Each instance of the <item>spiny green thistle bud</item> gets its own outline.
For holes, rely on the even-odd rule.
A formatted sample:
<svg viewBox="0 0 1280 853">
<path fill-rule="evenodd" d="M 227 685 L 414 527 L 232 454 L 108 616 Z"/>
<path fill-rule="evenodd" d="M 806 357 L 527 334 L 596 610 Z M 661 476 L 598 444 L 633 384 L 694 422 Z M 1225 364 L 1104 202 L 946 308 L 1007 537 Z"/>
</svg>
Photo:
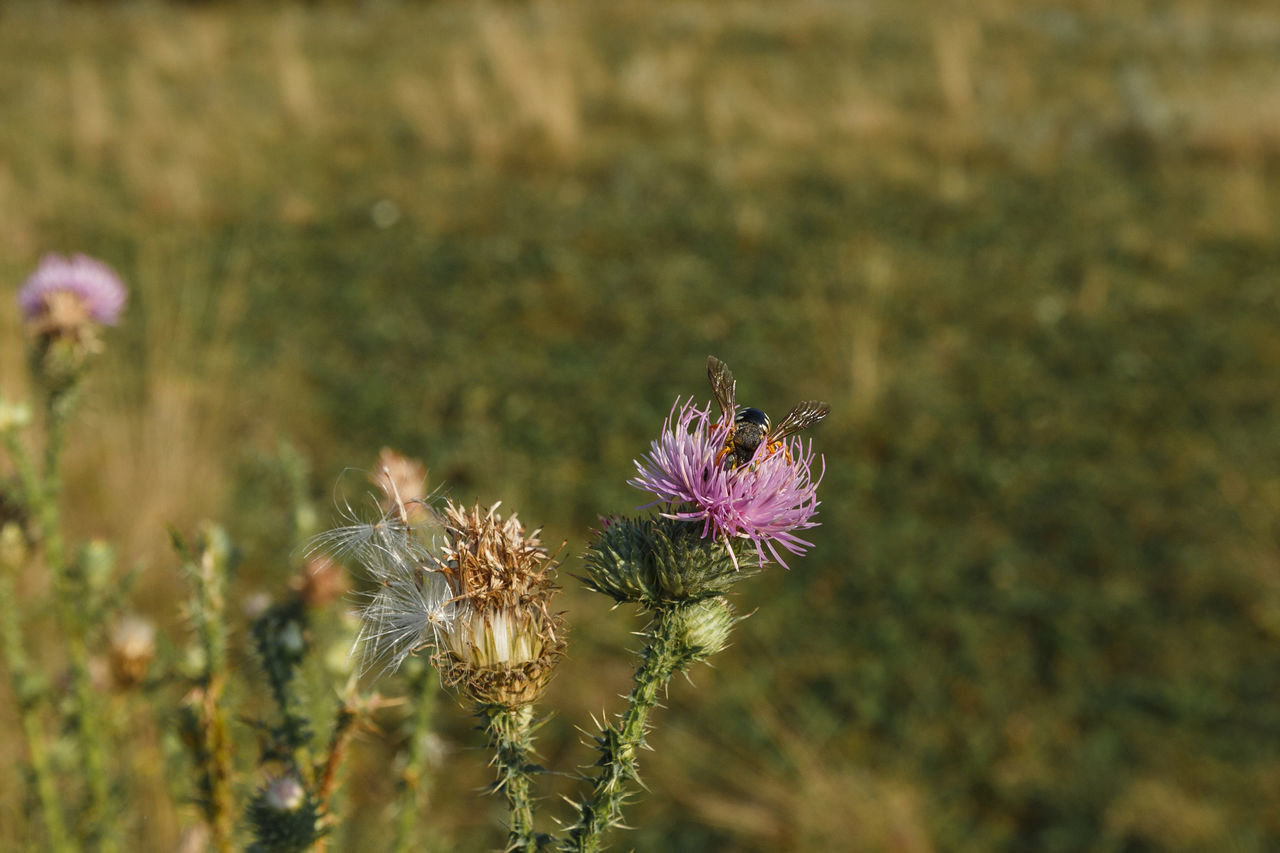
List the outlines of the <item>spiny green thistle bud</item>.
<svg viewBox="0 0 1280 853">
<path fill-rule="evenodd" d="M 670 632 L 676 651 L 691 662 L 704 660 L 721 651 L 726 645 L 735 619 L 732 608 L 723 597 L 714 597 L 673 609 L 669 615 Z"/>
<path fill-rule="evenodd" d="M 310 848 L 320 836 L 318 804 L 295 775 L 289 773 L 272 780 L 256 794 L 249 806 L 248 817 L 256 840 L 251 850 L 267 853 L 300 853 Z"/>
<path fill-rule="evenodd" d="M 605 520 L 603 528 L 589 546 L 584 561 L 586 576 L 582 579 L 589 588 L 612 597 L 618 602 L 633 601 L 652 607 L 706 598 L 722 594 L 738 581 L 758 571 L 751 550 L 741 539 L 722 543 L 702 538 L 699 524 L 661 517 L 633 519 L 623 517 Z"/>
<path fill-rule="evenodd" d="M 305 658 L 309 644 L 304 630 L 306 614 L 300 600 L 290 599 L 270 607 L 254 621 L 253 632 L 257 647 L 268 669 L 278 668 L 289 671 L 297 668 Z"/>
</svg>

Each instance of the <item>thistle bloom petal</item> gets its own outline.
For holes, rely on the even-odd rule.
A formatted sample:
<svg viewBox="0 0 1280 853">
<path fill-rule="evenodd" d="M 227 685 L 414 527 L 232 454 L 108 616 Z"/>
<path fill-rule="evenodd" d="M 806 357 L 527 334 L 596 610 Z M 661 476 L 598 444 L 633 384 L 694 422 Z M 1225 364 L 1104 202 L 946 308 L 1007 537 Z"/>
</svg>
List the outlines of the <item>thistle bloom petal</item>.
<svg viewBox="0 0 1280 853">
<path fill-rule="evenodd" d="M 786 568 L 780 549 L 801 556 L 811 545 L 795 532 L 816 526 L 817 488 L 825 472 L 825 459 L 818 457 L 822 467 L 815 480 L 812 471 L 815 456 L 811 446 L 795 436 L 773 452 L 762 444 L 749 464 L 733 467 L 718 459 L 731 426 L 712 422 L 710 407 L 697 408 L 691 399 L 683 404 L 677 400 L 659 438 L 652 443 L 650 453 L 635 461 L 637 476 L 628 483 L 656 495 L 657 502 L 677 505 L 666 517 L 703 523 L 703 534 L 724 542 L 731 538 L 745 538 L 753 544 L 762 565 L 767 559 L 765 551 Z"/>
<path fill-rule="evenodd" d="M 77 254 L 69 258 L 54 254 L 47 254 L 19 291 L 18 302 L 24 317 L 28 322 L 40 320 L 49 310 L 54 294 L 67 294 L 76 297 L 91 320 L 103 325 L 113 325 L 117 323 L 127 297 L 126 289 L 118 277 L 106 264 L 83 254 Z"/>
</svg>

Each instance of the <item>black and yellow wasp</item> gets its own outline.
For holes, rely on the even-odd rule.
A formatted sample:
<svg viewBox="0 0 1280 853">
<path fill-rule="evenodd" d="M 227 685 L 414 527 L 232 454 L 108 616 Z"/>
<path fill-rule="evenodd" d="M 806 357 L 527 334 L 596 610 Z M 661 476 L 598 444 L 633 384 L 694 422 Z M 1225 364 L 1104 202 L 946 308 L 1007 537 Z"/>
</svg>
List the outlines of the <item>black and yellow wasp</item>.
<svg viewBox="0 0 1280 853">
<path fill-rule="evenodd" d="M 732 467 L 749 463 L 762 442 L 766 447 L 765 456 L 781 448 L 785 438 L 820 421 L 829 413 L 830 407 L 826 402 L 810 400 L 800 402 L 774 427 L 765 411 L 751 407 L 736 407 L 736 382 L 726 364 L 713 356 L 707 356 L 707 371 L 713 394 L 721 410 L 721 417 L 716 426 L 729 422 L 730 429 L 723 449 L 716 460 L 728 458 Z"/>
</svg>

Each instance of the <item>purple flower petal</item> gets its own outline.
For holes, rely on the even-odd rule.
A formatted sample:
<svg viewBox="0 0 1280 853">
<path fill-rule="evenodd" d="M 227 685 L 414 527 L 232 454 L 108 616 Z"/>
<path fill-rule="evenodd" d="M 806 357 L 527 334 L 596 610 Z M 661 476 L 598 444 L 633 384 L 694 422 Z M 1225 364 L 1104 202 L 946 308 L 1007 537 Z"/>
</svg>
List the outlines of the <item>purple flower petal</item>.
<svg viewBox="0 0 1280 853">
<path fill-rule="evenodd" d="M 121 281 L 107 265 L 86 255 L 78 254 L 68 258 L 55 254 L 46 254 L 36 270 L 26 281 L 18 293 L 18 303 L 25 319 L 29 321 L 41 317 L 46 310 L 48 297 L 53 293 L 62 292 L 72 293 L 81 299 L 90 317 L 97 322 L 106 325 L 115 325 L 126 301 L 127 293 Z"/>
<path fill-rule="evenodd" d="M 762 444 L 749 464 L 731 467 L 720 457 L 730 426 L 713 424 L 709 407 L 698 409 L 691 399 L 682 405 L 678 398 L 658 440 L 652 441 L 650 453 L 635 461 L 637 475 L 629 484 L 654 494 L 657 502 L 682 505 L 665 516 L 703 524 L 703 534 L 725 542 L 729 537 L 750 539 L 762 563 L 767 559 L 765 551 L 785 567 L 779 548 L 800 556 L 811 546 L 794 532 L 816 526 L 817 487 L 825 473 L 825 459 L 818 457 L 822 467 L 815 480 L 811 472 L 815 456 L 811 445 L 794 436 L 772 452 Z"/>
</svg>

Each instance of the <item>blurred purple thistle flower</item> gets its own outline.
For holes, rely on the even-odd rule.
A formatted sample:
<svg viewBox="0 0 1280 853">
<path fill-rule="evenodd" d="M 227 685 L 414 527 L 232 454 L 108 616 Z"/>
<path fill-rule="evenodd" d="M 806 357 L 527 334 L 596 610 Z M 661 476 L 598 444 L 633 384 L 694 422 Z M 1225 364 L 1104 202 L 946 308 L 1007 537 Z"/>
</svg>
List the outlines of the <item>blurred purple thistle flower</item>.
<svg viewBox="0 0 1280 853">
<path fill-rule="evenodd" d="M 24 283 L 18 294 L 18 302 L 25 319 L 29 322 L 42 320 L 49 311 L 54 294 L 69 294 L 77 298 L 88 317 L 99 324 L 115 325 L 126 301 L 127 292 L 121 280 L 106 264 L 83 254 L 77 254 L 69 258 L 50 253 L 44 256 L 36 270 Z"/>
<path fill-rule="evenodd" d="M 698 409 L 691 399 L 682 405 L 678 398 L 659 438 L 652 443 L 650 452 L 634 462 L 638 473 L 628 484 L 656 495 L 657 501 L 680 505 L 665 517 L 703 522 L 703 537 L 710 535 L 727 545 L 730 538 L 747 538 L 755 547 L 762 565 L 766 560 L 765 549 L 786 568 L 778 547 L 800 556 L 812 545 L 794 534 L 798 531 L 816 526 L 817 487 L 825 473 L 825 459 L 818 457 L 822 467 L 817 479 L 812 478 L 813 446 L 794 436 L 773 453 L 762 444 L 749 464 L 732 467 L 724 460 L 717 461 L 728 435 L 729 424 L 713 424 L 709 407 Z"/>
</svg>

